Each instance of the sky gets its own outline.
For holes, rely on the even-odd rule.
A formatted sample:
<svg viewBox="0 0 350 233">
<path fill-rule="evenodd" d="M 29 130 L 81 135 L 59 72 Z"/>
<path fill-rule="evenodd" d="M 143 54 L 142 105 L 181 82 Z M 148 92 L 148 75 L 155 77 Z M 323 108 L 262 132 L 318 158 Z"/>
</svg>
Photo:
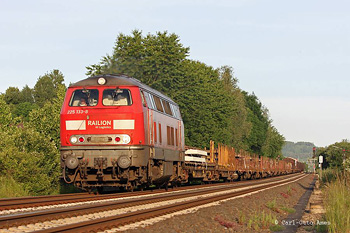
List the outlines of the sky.
<svg viewBox="0 0 350 233">
<path fill-rule="evenodd" d="M 326 146 L 343 139 L 349 139 L 350 119 L 350 1 L 300 0 L 287 1 L 271 0 L 131 0 L 127 1 L 113 0 L 31 0 L 0 0 L 0 92 L 4 93 L 9 86 L 21 88 L 26 85 L 33 88 L 39 77 L 55 69 L 59 69 L 64 75 L 66 84 L 86 78 L 86 66 L 98 63 L 104 55 L 111 54 L 117 36 L 121 33 L 130 35 L 132 30 L 137 29 L 146 34 L 167 31 L 178 35 L 183 45 L 190 48 L 190 59 L 197 60 L 216 68 L 226 65 L 233 67 L 235 75 L 238 79 L 240 88 L 250 93 L 254 93 L 268 109 L 274 125 L 287 140 L 295 142 L 302 141 L 313 142 L 317 146 Z"/>
</svg>

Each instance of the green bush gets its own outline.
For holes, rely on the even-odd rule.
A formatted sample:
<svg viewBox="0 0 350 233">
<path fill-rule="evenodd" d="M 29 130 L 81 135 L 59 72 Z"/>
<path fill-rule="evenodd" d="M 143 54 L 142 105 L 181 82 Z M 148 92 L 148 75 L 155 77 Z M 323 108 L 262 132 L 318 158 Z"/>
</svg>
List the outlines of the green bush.
<svg viewBox="0 0 350 233">
<path fill-rule="evenodd" d="M 341 176 L 341 172 L 335 169 L 326 169 L 322 171 L 321 183 L 322 185 L 333 182 L 338 178 Z"/>
<path fill-rule="evenodd" d="M 0 198 L 15 197 L 26 196 L 30 195 L 26 192 L 22 184 L 18 183 L 10 176 L 0 176 Z"/>
<path fill-rule="evenodd" d="M 25 192 L 31 195 L 45 195 L 58 192 L 59 161 L 58 160 L 59 156 L 55 143 L 50 141 L 50 139 L 30 128 L 24 128 L 12 126 L 5 129 L 0 130 L 0 176 L 11 176 L 15 182 L 19 184 L 24 188 Z"/>
</svg>

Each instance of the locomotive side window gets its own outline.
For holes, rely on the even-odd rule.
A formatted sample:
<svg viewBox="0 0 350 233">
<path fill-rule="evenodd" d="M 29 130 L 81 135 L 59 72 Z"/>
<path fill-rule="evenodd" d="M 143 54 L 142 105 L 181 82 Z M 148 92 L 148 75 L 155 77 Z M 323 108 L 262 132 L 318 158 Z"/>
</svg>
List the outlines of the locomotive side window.
<svg viewBox="0 0 350 233">
<path fill-rule="evenodd" d="M 172 104 L 170 104 L 171 109 L 173 113 L 174 117 L 178 118 L 178 117 L 174 109 L 174 105 Z"/>
<path fill-rule="evenodd" d="M 150 109 L 154 109 L 153 104 L 151 100 L 151 97 L 149 93 L 147 92 L 141 91 L 141 95 L 143 94 L 144 97 L 147 104 Z"/>
<path fill-rule="evenodd" d="M 156 106 L 156 109 L 161 112 L 164 112 L 162 104 L 160 98 L 156 96 L 153 96 L 154 101 Z"/>
<path fill-rule="evenodd" d="M 164 100 L 162 100 L 163 106 L 166 114 L 170 115 L 171 117 L 173 115 L 171 110 L 169 102 L 168 102 Z"/>
<path fill-rule="evenodd" d="M 178 140 L 178 129 L 175 129 L 175 144 L 178 148 L 179 145 Z"/>
<path fill-rule="evenodd" d="M 89 106 L 96 106 L 98 102 L 98 90 L 96 89 L 77 89 L 79 90 L 75 90 L 72 95 L 69 104 L 69 106 L 73 107 L 77 107 L 82 106 L 82 107 Z"/>
<path fill-rule="evenodd" d="M 159 122 L 159 144 L 162 144 L 162 134 L 161 129 L 161 125 Z"/>
<path fill-rule="evenodd" d="M 142 103 L 144 107 L 147 107 L 145 97 L 143 91 L 141 91 L 141 95 Z"/>
<path fill-rule="evenodd" d="M 167 126 L 167 145 L 175 146 L 174 145 L 174 128 L 169 126 Z"/>
<path fill-rule="evenodd" d="M 132 104 L 130 92 L 128 89 L 121 89 L 117 88 L 115 89 L 105 89 L 103 92 L 103 97 L 102 104 L 105 106 L 128 106 Z"/>
<path fill-rule="evenodd" d="M 180 119 L 181 117 L 181 115 L 178 107 L 172 104 L 170 104 L 173 114 L 176 118 Z"/>
<path fill-rule="evenodd" d="M 158 123 L 154 122 L 154 142 L 157 143 L 157 124 Z"/>
</svg>

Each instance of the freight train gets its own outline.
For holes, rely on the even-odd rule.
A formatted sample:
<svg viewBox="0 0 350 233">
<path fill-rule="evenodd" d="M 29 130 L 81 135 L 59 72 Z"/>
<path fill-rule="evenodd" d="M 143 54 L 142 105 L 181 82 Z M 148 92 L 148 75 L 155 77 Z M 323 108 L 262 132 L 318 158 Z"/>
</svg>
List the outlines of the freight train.
<svg viewBox="0 0 350 233">
<path fill-rule="evenodd" d="M 152 185 L 168 187 L 169 184 L 176 185 L 186 183 L 192 180 L 198 180 L 202 182 L 211 182 L 223 180 L 249 179 L 298 172 L 302 170 L 299 164 L 281 160 L 273 160 L 265 157 L 249 156 L 241 151 L 236 152 L 231 148 L 219 144 L 215 149 L 213 141 L 209 151 L 205 150 L 191 149 L 185 151 L 184 126 L 178 105 L 170 98 L 135 79 L 124 75 L 101 75 L 87 78 L 70 85 L 67 91 L 60 115 L 61 160 L 62 176 L 66 183 L 72 183 L 81 189 L 89 191 L 96 187 L 100 192 L 104 187 L 117 187 L 131 190 L 136 187 L 142 188 Z"/>
</svg>

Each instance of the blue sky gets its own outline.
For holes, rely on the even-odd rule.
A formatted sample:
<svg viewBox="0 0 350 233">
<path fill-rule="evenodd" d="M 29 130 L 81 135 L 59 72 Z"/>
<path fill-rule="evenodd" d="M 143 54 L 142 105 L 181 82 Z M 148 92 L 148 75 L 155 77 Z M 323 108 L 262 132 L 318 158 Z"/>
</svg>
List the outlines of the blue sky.
<svg viewBox="0 0 350 233">
<path fill-rule="evenodd" d="M 32 88 L 39 77 L 54 69 L 60 69 L 63 73 L 67 84 L 85 78 L 86 66 L 97 63 L 101 57 L 111 52 L 118 33 L 130 34 L 133 29 L 143 30 L 144 34 L 167 30 L 178 35 L 185 47 L 190 47 L 190 59 L 198 60 L 216 68 L 228 64 L 233 67 L 241 88 L 249 92 L 254 92 L 269 110 L 274 125 L 289 141 L 312 141 L 318 146 L 325 146 L 349 137 L 350 120 L 350 77 L 349 73 L 350 53 L 350 3 L 346 1 L 325 1 L 319 0 L 299 1 L 238 0 L 192 1 L 164 1 L 72 0 L 53 0 L 49 1 L 39 0 L 28 1 L 10 0 L 0 0 L 0 92 L 4 92 L 9 86 L 22 87 L 27 84 Z"/>
</svg>

